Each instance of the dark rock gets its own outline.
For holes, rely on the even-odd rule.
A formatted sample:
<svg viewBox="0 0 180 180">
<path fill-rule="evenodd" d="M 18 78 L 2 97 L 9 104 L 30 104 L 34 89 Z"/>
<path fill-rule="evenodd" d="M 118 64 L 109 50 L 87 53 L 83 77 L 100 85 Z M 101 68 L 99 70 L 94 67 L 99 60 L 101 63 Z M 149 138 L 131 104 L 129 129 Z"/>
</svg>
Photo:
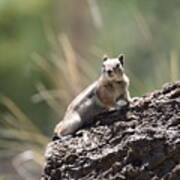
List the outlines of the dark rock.
<svg viewBox="0 0 180 180">
<path fill-rule="evenodd" d="M 57 139 L 49 144 L 45 153 L 46 161 L 42 177 L 43 180 L 96 180 L 100 179 L 115 180 L 157 180 L 161 179 L 168 180 L 180 180 L 180 81 L 175 83 L 170 83 L 163 86 L 163 89 L 146 95 L 133 101 L 129 107 L 123 106 L 120 110 L 109 112 L 105 112 L 94 119 L 94 125 L 90 127 L 85 127 L 80 130 L 71 138 L 64 140 Z"/>
</svg>

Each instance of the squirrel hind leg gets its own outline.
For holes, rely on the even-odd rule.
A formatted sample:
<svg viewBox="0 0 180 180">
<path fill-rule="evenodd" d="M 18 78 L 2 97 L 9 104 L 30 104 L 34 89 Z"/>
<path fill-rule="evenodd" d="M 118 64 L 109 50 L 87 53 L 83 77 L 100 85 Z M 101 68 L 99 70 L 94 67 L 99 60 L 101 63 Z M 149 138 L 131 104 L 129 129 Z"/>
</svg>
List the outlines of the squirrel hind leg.
<svg viewBox="0 0 180 180">
<path fill-rule="evenodd" d="M 54 132 L 54 138 L 52 139 L 62 139 L 62 136 L 64 139 L 64 136 L 71 135 L 74 133 L 75 133 L 75 131 L 81 127 L 82 123 L 81 118 L 77 112 L 73 112 L 75 113 L 72 113 L 72 115 L 67 117 L 62 121 L 58 124 L 57 125 Z"/>
</svg>

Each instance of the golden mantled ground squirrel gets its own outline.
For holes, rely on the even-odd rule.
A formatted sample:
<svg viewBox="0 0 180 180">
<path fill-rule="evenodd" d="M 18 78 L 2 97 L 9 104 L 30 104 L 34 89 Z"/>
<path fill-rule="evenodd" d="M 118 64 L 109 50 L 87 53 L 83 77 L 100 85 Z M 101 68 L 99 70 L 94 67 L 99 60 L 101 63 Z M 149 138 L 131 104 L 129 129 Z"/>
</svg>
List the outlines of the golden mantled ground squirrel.
<svg viewBox="0 0 180 180">
<path fill-rule="evenodd" d="M 123 66 L 124 64 L 124 56 L 121 54 L 116 58 L 109 59 L 107 56 L 103 57 L 102 71 L 101 75 L 97 81 L 96 81 L 80 93 L 71 103 L 68 107 L 63 120 L 59 122 L 55 128 L 54 134 L 56 138 L 75 133 L 78 129 L 84 125 L 91 123 L 94 117 L 99 114 L 110 109 L 111 108 L 116 106 L 118 100 L 125 100 L 128 104 L 130 101 L 130 97 L 128 88 L 129 84 L 129 78 L 125 75 Z"/>
</svg>

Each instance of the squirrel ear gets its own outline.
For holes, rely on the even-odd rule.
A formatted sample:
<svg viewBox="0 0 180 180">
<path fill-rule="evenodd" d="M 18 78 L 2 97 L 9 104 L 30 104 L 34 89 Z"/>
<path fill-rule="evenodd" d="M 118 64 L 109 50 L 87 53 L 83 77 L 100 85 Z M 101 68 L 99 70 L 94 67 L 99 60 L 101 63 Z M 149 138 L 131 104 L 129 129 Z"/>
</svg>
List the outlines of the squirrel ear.
<svg viewBox="0 0 180 180">
<path fill-rule="evenodd" d="M 120 54 L 118 57 L 118 59 L 122 65 L 123 66 L 124 65 L 124 61 L 125 57 L 124 54 Z"/>
<path fill-rule="evenodd" d="M 105 54 L 102 59 L 104 61 L 106 61 L 108 58 L 107 54 L 106 56 Z"/>
</svg>

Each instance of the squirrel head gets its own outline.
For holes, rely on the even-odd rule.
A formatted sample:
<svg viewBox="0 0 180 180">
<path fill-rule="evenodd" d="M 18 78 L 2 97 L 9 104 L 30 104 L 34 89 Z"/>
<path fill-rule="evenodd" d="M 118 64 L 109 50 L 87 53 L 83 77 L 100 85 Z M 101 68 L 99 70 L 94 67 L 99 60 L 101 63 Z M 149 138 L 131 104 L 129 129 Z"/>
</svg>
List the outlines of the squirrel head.
<svg viewBox="0 0 180 180">
<path fill-rule="evenodd" d="M 113 80 L 120 81 L 122 77 L 124 72 L 124 67 L 123 69 L 124 63 L 124 56 L 125 55 L 121 54 L 116 58 L 109 58 L 108 56 L 104 56 L 103 58 L 102 71 L 102 75 L 109 80 Z"/>
</svg>

